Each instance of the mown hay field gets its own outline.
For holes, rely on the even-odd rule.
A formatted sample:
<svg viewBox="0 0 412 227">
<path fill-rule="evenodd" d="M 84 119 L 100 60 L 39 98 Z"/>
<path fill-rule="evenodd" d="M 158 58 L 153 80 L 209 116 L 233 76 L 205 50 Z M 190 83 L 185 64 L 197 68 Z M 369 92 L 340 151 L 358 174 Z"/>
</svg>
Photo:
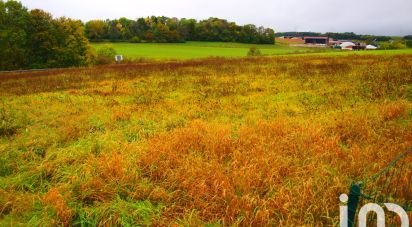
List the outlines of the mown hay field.
<svg viewBox="0 0 412 227">
<path fill-rule="evenodd" d="M 324 56 L 329 55 L 337 55 L 341 56 L 352 55 L 391 55 L 412 54 L 412 49 L 381 50 L 367 51 L 344 51 L 330 48 L 293 46 L 277 41 L 277 45 L 263 44 L 246 44 L 236 43 L 214 42 L 197 42 L 175 43 L 95 43 L 91 45 L 97 50 L 108 45 L 115 49 L 117 53 L 124 56 L 126 61 L 139 59 L 144 61 L 151 60 L 170 60 L 177 59 L 181 60 L 202 59 L 212 57 L 228 57 L 232 58 L 245 57 L 251 47 L 255 47 L 259 49 L 262 55 L 268 56 L 291 55 L 320 55 Z"/>
<path fill-rule="evenodd" d="M 258 47 L 263 55 L 285 55 L 292 54 L 337 52 L 335 49 L 328 48 L 293 47 L 282 44 L 273 45 L 267 44 L 245 44 L 237 43 L 215 42 L 187 42 L 185 43 L 104 43 L 93 43 L 92 46 L 97 50 L 104 46 L 111 45 L 118 53 L 125 56 L 126 60 L 133 59 L 138 59 L 142 58 L 147 59 L 167 60 L 172 59 L 194 59 L 213 57 L 246 57 L 250 47 Z M 412 53 L 411 49 L 408 53 Z"/>
<path fill-rule="evenodd" d="M 116 65 L 91 68 L 0 74 L 0 225 L 54 226 L 59 225 L 99 226 L 170 225 L 262 226 L 266 225 L 287 226 L 335 226 L 339 224 L 339 194 L 347 193 L 350 183 L 375 174 L 400 153 L 412 146 L 412 55 L 386 56 L 306 56 L 247 58 L 236 59 L 212 58 L 202 60 Z M 409 164 L 398 183 L 406 186 L 411 185 L 412 171 Z M 412 190 L 410 186 L 397 194 L 404 200 L 411 200 Z M 406 163 L 412 163 L 409 156 Z"/>
</svg>

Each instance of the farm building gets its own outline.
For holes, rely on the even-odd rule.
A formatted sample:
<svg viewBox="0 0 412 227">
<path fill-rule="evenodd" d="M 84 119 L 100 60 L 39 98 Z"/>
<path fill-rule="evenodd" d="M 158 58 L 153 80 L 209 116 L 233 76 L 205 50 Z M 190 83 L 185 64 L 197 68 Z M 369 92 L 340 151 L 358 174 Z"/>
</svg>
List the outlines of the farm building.
<svg viewBox="0 0 412 227">
<path fill-rule="evenodd" d="M 306 36 L 308 37 L 304 37 L 305 44 L 321 44 L 328 45 L 329 43 L 329 38 L 327 37 L 318 37 Z"/>
<path fill-rule="evenodd" d="M 329 43 L 330 46 L 337 46 L 341 44 L 343 42 L 339 40 L 330 40 Z"/>
<path fill-rule="evenodd" d="M 366 45 L 364 44 L 357 43 L 355 47 L 354 45 L 352 48 L 352 50 L 365 50 L 366 49 Z"/>
<path fill-rule="evenodd" d="M 283 39 L 288 39 L 299 40 L 303 40 L 303 37 L 299 36 L 282 36 L 278 38 Z"/>
<path fill-rule="evenodd" d="M 351 42 L 343 42 L 340 46 L 342 50 L 353 50 L 353 46 L 354 48 L 356 45 L 355 43 Z"/>
</svg>

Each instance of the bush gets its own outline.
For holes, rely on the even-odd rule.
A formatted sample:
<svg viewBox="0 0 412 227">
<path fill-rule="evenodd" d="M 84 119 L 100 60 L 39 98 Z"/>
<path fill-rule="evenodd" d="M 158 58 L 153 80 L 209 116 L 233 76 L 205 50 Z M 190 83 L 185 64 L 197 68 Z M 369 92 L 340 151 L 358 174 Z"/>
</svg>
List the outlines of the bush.
<svg viewBox="0 0 412 227">
<path fill-rule="evenodd" d="M 97 55 L 96 64 L 109 64 L 114 62 L 115 55 L 117 54 L 116 50 L 112 47 L 114 46 L 108 45 L 107 44 L 97 50 Z"/>
<path fill-rule="evenodd" d="M 406 46 L 403 42 L 399 41 L 394 41 L 392 42 L 384 42 L 380 44 L 380 49 L 390 50 L 391 49 L 405 49 L 406 47 Z"/>
<path fill-rule="evenodd" d="M 248 56 L 261 56 L 262 54 L 260 50 L 261 49 L 259 49 L 256 47 L 251 47 L 248 52 L 247 55 Z"/>
<path fill-rule="evenodd" d="M 409 48 L 412 48 L 412 40 L 407 40 L 406 42 L 406 46 Z"/>
<path fill-rule="evenodd" d="M 137 36 L 135 36 L 131 38 L 130 41 L 132 43 L 141 43 L 141 39 Z"/>
<path fill-rule="evenodd" d="M 396 41 L 391 43 L 391 47 L 394 49 L 405 49 L 406 47 L 405 43 L 404 43 L 400 41 Z"/>
</svg>

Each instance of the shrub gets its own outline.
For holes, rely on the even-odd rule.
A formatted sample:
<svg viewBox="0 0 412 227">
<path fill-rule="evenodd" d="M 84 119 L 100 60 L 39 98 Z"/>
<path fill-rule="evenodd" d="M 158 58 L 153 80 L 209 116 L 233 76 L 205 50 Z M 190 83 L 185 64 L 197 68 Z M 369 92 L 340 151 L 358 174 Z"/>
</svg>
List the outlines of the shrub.
<svg viewBox="0 0 412 227">
<path fill-rule="evenodd" d="M 115 55 L 117 54 L 116 50 L 110 45 L 104 45 L 104 46 L 97 50 L 97 55 L 96 64 L 106 64 L 113 63 Z"/>
<path fill-rule="evenodd" d="M 135 36 L 131 38 L 130 41 L 130 42 L 135 43 L 141 43 L 141 39 L 137 36 Z"/>
<path fill-rule="evenodd" d="M 412 48 L 412 40 L 407 40 L 406 42 L 406 46 L 409 48 Z"/>
<path fill-rule="evenodd" d="M 406 47 L 406 46 L 403 42 L 399 41 L 394 41 L 392 42 L 384 42 L 380 44 L 380 49 L 390 50 L 391 49 L 405 49 Z"/>
<path fill-rule="evenodd" d="M 261 49 L 259 49 L 256 47 L 251 47 L 248 52 L 247 55 L 248 56 L 261 56 L 262 54 L 260 50 Z"/>
<path fill-rule="evenodd" d="M 391 46 L 392 49 L 405 49 L 406 47 L 406 46 L 403 42 L 399 41 L 394 41 L 396 42 L 392 42 L 390 46 Z"/>
</svg>

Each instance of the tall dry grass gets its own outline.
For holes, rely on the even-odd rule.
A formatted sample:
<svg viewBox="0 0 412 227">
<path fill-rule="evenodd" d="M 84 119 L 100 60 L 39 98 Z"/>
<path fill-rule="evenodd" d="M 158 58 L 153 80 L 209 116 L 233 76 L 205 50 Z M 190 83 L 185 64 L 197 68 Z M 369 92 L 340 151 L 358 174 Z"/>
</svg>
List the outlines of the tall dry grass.
<svg viewBox="0 0 412 227">
<path fill-rule="evenodd" d="M 88 225 L 95 226 L 164 225 L 315 226 L 339 225 L 339 195 L 348 192 L 349 183 L 373 176 L 401 152 L 412 146 L 412 56 L 351 56 L 346 57 L 315 56 L 230 59 L 216 58 L 178 62 L 153 62 L 40 72 L 9 73 L 0 76 L 0 225 L 11 225 Z M 409 157 L 403 161 L 405 171 L 392 179 L 393 189 L 383 187 L 382 192 L 402 201 L 410 200 L 412 159 Z M 385 183 L 388 178 L 384 177 L 369 185 L 375 187 Z"/>
</svg>

